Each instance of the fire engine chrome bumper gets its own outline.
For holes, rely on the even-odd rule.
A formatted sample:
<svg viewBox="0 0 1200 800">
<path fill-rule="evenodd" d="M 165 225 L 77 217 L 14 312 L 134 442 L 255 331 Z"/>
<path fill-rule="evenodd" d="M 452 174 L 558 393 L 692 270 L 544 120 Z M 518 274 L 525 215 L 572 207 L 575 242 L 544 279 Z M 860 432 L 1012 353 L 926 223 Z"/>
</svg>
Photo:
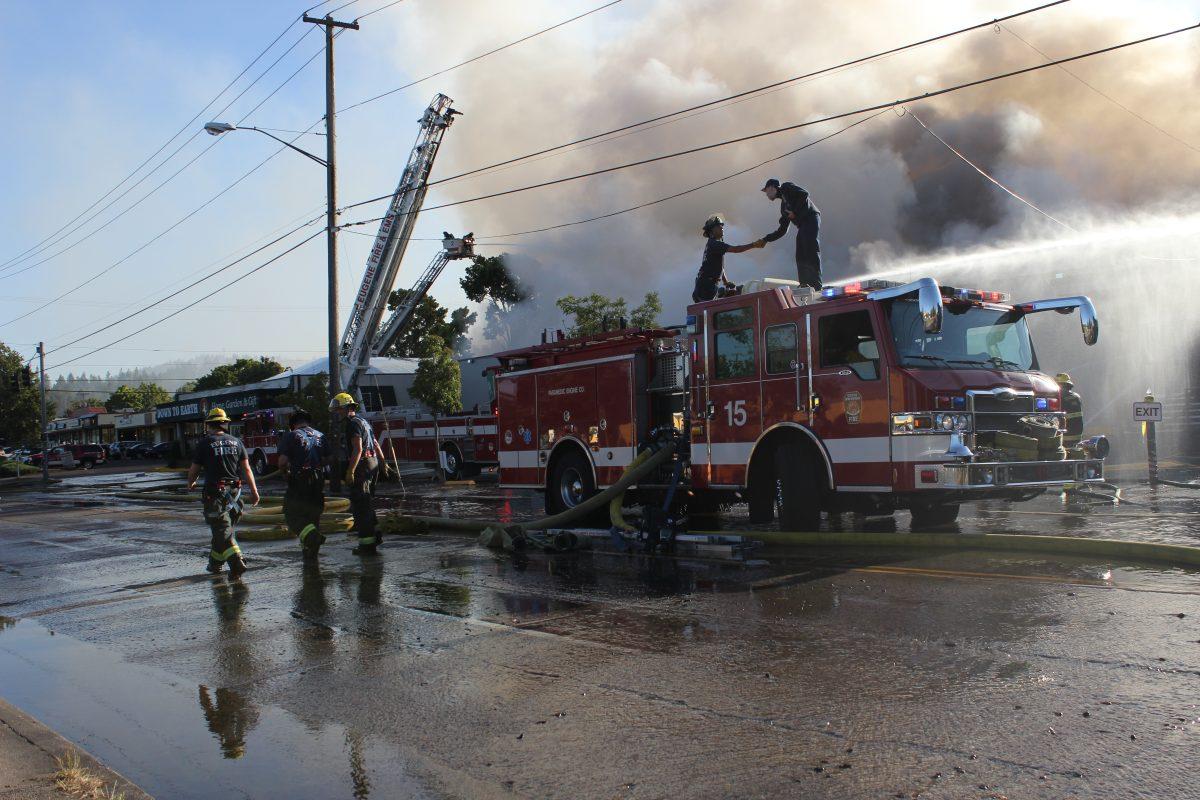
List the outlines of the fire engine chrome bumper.
<svg viewBox="0 0 1200 800">
<path fill-rule="evenodd" d="M 1000 487 L 1049 487 L 1083 483 L 1099 483 L 1104 481 L 1103 461 L 1098 459 L 1013 462 L 956 463 L 914 465 L 914 489 L 994 489 Z"/>
</svg>

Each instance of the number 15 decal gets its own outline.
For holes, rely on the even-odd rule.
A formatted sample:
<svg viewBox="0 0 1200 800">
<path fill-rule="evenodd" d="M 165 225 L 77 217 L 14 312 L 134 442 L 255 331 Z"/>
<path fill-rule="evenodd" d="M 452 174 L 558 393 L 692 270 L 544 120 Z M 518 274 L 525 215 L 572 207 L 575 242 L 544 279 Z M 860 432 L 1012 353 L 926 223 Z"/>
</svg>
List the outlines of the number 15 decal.
<svg viewBox="0 0 1200 800">
<path fill-rule="evenodd" d="M 729 401 L 723 406 L 727 413 L 727 421 L 730 426 L 744 426 L 748 419 L 745 407 L 745 400 Z"/>
</svg>

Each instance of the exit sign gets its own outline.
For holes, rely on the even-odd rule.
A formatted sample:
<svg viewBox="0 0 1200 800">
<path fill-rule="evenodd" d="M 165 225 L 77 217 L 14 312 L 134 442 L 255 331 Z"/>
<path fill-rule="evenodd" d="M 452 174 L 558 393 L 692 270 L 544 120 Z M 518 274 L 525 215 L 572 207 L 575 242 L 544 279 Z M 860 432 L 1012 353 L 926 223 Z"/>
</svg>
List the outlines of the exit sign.
<svg viewBox="0 0 1200 800">
<path fill-rule="evenodd" d="M 1162 404 L 1157 402 L 1137 402 L 1133 404 L 1134 418 L 1136 422 L 1161 422 L 1163 418 L 1162 413 Z"/>
</svg>

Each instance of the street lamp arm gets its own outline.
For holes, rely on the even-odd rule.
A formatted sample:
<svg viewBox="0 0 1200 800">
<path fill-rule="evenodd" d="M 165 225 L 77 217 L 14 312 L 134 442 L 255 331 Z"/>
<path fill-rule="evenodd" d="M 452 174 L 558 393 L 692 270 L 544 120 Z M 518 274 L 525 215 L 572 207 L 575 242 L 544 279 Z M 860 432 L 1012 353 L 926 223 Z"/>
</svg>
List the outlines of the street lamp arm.
<svg viewBox="0 0 1200 800">
<path fill-rule="evenodd" d="M 243 127 L 239 126 L 238 129 L 243 130 L 253 130 L 263 134 L 318 163 L 323 167 L 328 168 L 328 162 L 272 134 L 265 130 L 251 126 Z"/>
</svg>

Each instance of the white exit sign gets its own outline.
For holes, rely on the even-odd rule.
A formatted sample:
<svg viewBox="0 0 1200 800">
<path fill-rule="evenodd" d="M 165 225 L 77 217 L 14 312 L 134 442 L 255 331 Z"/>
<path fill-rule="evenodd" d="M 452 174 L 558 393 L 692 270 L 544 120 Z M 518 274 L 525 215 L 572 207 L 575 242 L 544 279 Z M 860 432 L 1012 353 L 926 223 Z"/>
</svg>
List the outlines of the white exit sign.
<svg viewBox="0 0 1200 800">
<path fill-rule="evenodd" d="M 1133 404 L 1134 416 L 1136 422 L 1161 422 L 1163 418 L 1162 415 L 1162 404 L 1157 402 L 1137 402 Z"/>
</svg>

